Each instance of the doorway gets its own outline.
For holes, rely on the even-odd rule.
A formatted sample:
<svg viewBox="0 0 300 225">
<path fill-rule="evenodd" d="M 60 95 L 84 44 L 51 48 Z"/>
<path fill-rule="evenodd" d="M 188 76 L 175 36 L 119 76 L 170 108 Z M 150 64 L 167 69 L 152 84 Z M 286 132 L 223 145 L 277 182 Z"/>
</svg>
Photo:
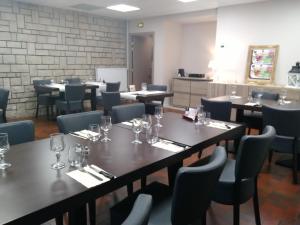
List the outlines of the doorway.
<svg viewBox="0 0 300 225">
<path fill-rule="evenodd" d="M 129 84 L 135 85 L 136 89 L 139 90 L 141 89 L 141 83 L 152 83 L 153 71 L 153 64 L 154 42 L 154 33 L 139 33 L 137 34 L 130 34 L 129 39 Z"/>
</svg>

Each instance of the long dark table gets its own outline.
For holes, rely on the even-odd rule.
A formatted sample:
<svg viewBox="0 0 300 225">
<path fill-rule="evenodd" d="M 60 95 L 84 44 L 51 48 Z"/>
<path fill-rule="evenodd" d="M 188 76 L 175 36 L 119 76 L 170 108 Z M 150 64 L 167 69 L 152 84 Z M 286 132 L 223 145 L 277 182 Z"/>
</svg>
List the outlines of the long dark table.
<svg viewBox="0 0 300 225">
<path fill-rule="evenodd" d="M 65 135 L 66 145 L 66 149 L 62 153 L 62 160 L 67 163 L 67 157 L 68 147 L 77 143 L 90 147 L 90 153 L 87 160 L 87 164 L 94 164 L 115 175 L 117 178 L 92 188 L 88 189 L 65 174 L 69 171 L 68 165 L 60 171 L 55 171 L 50 168 L 50 164 L 55 161 L 55 153 L 50 151 L 49 143 L 49 139 L 41 140 L 13 146 L 7 154 L 7 161 L 12 163 L 12 167 L 8 169 L 6 173 L 2 173 L 0 179 L 0 224 L 40 224 L 65 212 L 70 211 L 74 213 L 83 211 L 87 202 L 111 192 L 123 186 L 163 168 L 172 166 L 177 164 L 201 148 L 206 147 L 223 139 L 229 137 L 239 137 L 244 134 L 245 127 L 241 125 L 229 130 L 223 130 L 204 126 L 197 131 L 192 122 L 181 119 L 181 115 L 172 113 L 166 113 L 162 122 L 164 126 L 161 131 L 161 137 L 188 145 L 191 147 L 176 153 L 153 147 L 145 142 L 140 145 L 135 145 L 130 142 L 134 139 L 134 135 L 131 130 L 120 126 L 114 125 L 110 133 L 112 142 L 106 143 L 97 142 L 93 143 L 89 141 L 69 135 Z M 86 217 L 80 217 L 74 224 L 78 224 L 82 225 L 86 224 Z M 141 139 L 145 139 L 142 133 Z"/>
<path fill-rule="evenodd" d="M 90 100 L 91 102 L 91 108 L 92 110 L 96 110 L 96 103 L 97 105 L 96 96 L 96 89 L 99 88 L 99 85 L 89 84 L 83 84 L 85 88 L 85 90 L 91 90 Z M 46 85 L 40 85 L 40 88 L 50 92 L 54 91 L 53 92 L 57 91 L 55 92 L 61 92 L 59 88 L 55 87 L 53 87 Z"/>
<path fill-rule="evenodd" d="M 150 92 L 152 91 L 147 91 L 148 93 L 143 94 L 143 92 L 142 91 L 138 91 L 136 92 L 121 92 L 121 98 L 127 99 L 130 100 L 136 100 L 140 102 L 145 103 L 152 101 L 156 101 L 154 100 L 160 101 L 166 97 L 171 97 L 175 94 L 172 92 L 162 91 L 159 93 L 154 93 L 157 91 L 153 91 L 153 93 Z"/>
</svg>

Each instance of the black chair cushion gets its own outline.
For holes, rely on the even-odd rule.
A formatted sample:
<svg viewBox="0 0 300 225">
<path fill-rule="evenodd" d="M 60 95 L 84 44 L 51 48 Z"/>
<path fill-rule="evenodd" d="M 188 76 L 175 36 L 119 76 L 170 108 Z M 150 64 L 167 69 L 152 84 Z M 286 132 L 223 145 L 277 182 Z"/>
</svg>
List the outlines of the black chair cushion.
<svg viewBox="0 0 300 225">
<path fill-rule="evenodd" d="M 57 96 L 47 95 L 39 95 L 37 98 L 38 104 L 43 105 L 54 105 L 56 100 L 57 100 L 61 97 Z"/>
<path fill-rule="evenodd" d="M 82 101 L 69 101 L 69 110 L 72 111 L 79 110 L 83 110 L 82 105 Z M 68 110 L 68 102 L 66 101 L 61 100 L 57 100 L 56 102 L 56 106 L 61 110 Z"/>
<path fill-rule="evenodd" d="M 213 199 L 213 201 L 224 204 L 228 205 L 232 205 L 234 202 L 234 195 L 235 187 L 234 189 L 235 181 L 235 169 L 236 161 L 231 159 L 228 159 L 226 163 L 223 171 L 219 179 L 219 180 Z M 243 179 L 240 188 L 240 203 L 243 203 L 247 201 L 253 196 L 254 190 L 254 180 L 252 179 Z"/>
</svg>

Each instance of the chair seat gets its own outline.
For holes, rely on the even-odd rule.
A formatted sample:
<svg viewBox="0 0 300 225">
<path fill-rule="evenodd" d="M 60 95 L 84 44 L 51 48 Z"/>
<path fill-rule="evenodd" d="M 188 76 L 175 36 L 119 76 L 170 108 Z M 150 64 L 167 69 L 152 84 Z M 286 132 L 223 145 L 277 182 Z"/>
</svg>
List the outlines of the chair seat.
<svg viewBox="0 0 300 225">
<path fill-rule="evenodd" d="M 149 220 L 148 225 L 172 225 L 171 220 L 171 214 L 172 198 L 173 197 L 169 196 L 162 200 L 160 200 L 159 204 L 155 204 L 151 212 Z"/>
<path fill-rule="evenodd" d="M 37 102 L 41 105 L 54 105 L 56 100 L 57 100 L 61 97 L 60 96 L 52 95 L 39 95 L 37 99 Z"/>
<path fill-rule="evenodd" d="M 68 109 L 68 105 L 67 101 L 59 100 L 57 100 L 56 103 L 56 107 L 60 109 L 61 110 L 67 111 L 68 110 L 72 111 L 79 110 L 83 110 L 82 106 L 82 102 L 80 101 L 69 101 L 69 107 Z"/>
<path fill-rule="evenodd" d="M 228 159 L 226 163 L 222 173 L 219 179 L 215 193 L 213 197 L 213 201 L 224 204 L 228 205 L 232 205 L 235 201 L 234 200 L 235 186 L 234 188 L 235 180 L 235 169 L 236 161 L 231 159 Z M 239 203 L 241 204 L 247 201 L 252 197 L 254 192 L 255 184 L 253 179 L 245 179 L 244 181 L 243 179 L 240 188 L 240 194 L 239 198 L 240 202 Z"/>
</svg>

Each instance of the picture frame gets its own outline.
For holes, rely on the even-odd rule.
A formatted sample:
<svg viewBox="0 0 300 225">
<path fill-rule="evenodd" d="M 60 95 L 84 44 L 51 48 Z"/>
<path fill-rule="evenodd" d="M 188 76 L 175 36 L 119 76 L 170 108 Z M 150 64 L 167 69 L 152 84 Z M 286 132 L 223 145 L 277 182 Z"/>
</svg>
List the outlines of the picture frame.
<svg viewBox="0 0 300 225">
<path fill-rule="evenodd" d="M 277 60 L 278 56 L 279 45 L 250 45 L 248 49 L 248 56 L 246 72 L 246 79 L 247 83 L 268 84 L 270 84 L 274 82 L 276 67 Z"/>
</svg>

